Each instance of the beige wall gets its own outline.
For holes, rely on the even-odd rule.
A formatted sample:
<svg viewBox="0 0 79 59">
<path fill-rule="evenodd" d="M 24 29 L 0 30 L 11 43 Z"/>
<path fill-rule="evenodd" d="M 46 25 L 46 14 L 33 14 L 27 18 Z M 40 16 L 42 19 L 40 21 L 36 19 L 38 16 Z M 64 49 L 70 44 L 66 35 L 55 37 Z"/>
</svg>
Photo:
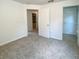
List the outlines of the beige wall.
<svg viewBox="0 0 79 59">
<path fill-rule="evenodd" d="M 52 37 L 59 39 L 63 39 L 63 34 L 62 36 L 63 30 L 63 7 L 74 6 L 79 5 L 79 1 L 77 0 L 78 1 L 74 0 L 76 1 L 67 1 L 59 2 L 51 4 L 52 8 L 51 6 L 51 37 L 54 38 Z M 53 5 L 53 6 L 52 7 L 52 5 Z M 79 38 L 78 39 L 79 41 Z"/>
<path fill-rule="evenodd" d="M 32 9 L 34 9 L 32 8 L 37 9 L 38 9 L 38 7 L 34 5 L 23 5 L 14 1 L 10 0 L 0 0 L 0 45 L 2 45 L 15 40 L 28 35 L 27 28 L 27 13 L 26 9 L 29 9 L 27 8 Z"/>
<path fill-rule="evenodd" d="M 63 7 L 74 6 L 79 5 L 79 1 L 77 0 L 75 0 L 71 1 L 73 0 L 70 0 L 66 1 L 58 2 L 50 3 L 42 6 L 45 7 L 47 7 L 45 6 L 50 7 L 50 9 L 48 13 L 49 14 L 48 18 L 49 16 L 50 28 L 50 37 L 53 38 L 61 40 L 63 40 L 63 34 L 62 36 L 63 32 Z M 40 10 L 42 8 L 41 6 Z M 45 22 L 44 21 L 44 23 L 45 23 Z"/>
<path fill-rule="evenodd" d="M 21 37 L 27 36 L 28 35 L 27 28 L 28 30 L 27 25 L 27 13 L 26 9 L 38 9 L 39 11 L 39 7 L 41 10 L 40 6 L 36 5 L 23 5 L 16 2 L 9 0 L 11 1 L 7 0 L 8 1 L 4 0 L 0 0 L 0 45 L 7 43 L 11 41 L 13 41 Z M 50 25 L 50 30 L 51 38 L 53 38 L 57 39 L 62 40 L 63 36 L 62 38 L 63 28 L 63 7 L 71 6 L 78 5 L 79 5 L 79 2 L 77 1 L 64 1 L 62 2 L 52 3 L 44 5 L 42 5 L 43 7 L 46 6 L 50 7 L 50 12 L 46 13 L 50 15 L 46 18 L 49 18 L 50 23 L 51 27 Z M 45 22 L 46 21 L 42 22 L 45 23 Z M 40 22 L 39 26 L 41 24 Z M 79 39 L 78 40 L 79 42 Z"/>
<path fill-rule="evenodd" d="M 26 20 L 25 15 L 24 6 L 18 3 L 12 1 L 6 0 L 8 1 L 4 0 L 0 0 L 0 45 L 4 44 L 10 41 L 12 41 L 19 38 L 19 37 L 26 36 L 27 36 L 27 32 L 26 29 L 27 31 L 27 26 L 25 24 L 25 18 Z"/>
</svg>

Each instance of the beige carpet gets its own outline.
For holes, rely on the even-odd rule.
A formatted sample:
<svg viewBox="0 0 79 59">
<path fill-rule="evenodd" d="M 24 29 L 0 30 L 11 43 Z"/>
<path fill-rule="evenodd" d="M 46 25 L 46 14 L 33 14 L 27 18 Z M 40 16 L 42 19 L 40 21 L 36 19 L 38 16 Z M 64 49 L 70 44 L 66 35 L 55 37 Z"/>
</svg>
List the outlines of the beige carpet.
<svg viewBox="0 0 79 59">
<path fill-rule="evenodd" d="M 53 39 L 48 39 L 41 37 L 36 34 L 31 34 L 27 37 L 25 37 L 16 41 L 12 42 L 1 47 L 0 48 L 0 59 L 79 59 L 79 48 L 77 46 L 75 37 L 71 36 L 64 36 L 64 40 L 61 41 Z"/>
</svg>

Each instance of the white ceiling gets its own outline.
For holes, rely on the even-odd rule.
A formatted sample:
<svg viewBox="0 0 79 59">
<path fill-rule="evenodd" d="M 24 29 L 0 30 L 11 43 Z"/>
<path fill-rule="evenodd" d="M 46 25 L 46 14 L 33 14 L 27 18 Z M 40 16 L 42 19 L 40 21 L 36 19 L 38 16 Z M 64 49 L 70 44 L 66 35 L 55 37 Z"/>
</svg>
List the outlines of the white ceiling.
<svg viewBox="0 0 79 59">
<path fill-rule="evenodd" d="M 23 4 L 39 4 L 37 5 L 47 4 L 49 0 L 13 0 L 19 2 Z M 61 0 L 53 0 L 56 1 L 63 1 Z"/>
</svg>

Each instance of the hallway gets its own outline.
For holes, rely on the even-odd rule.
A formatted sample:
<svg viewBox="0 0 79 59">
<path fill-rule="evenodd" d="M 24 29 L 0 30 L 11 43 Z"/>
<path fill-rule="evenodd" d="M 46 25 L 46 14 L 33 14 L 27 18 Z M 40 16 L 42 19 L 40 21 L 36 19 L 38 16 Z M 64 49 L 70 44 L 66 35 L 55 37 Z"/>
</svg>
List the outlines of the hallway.
<svg viewBox="0 0 79 59">
<path fill-rule="evenodd" d="M 60 41 L 61 40 L 49 39 L 45 38 L 37 35 L 38 34 L 32 33 L 34 34 L 29 34 L 29 36 L 27 37 L 22 38 L 16 41 L 10 43 L 1 47 L 0 48 L 0 59 L 79 59 L 79 48 L 77 46 L 75 38 L 73 36 L 69 37 L 71 36 L 68 37 L 66 36 L 65 35 L 64 40 Z"/>
</svg>

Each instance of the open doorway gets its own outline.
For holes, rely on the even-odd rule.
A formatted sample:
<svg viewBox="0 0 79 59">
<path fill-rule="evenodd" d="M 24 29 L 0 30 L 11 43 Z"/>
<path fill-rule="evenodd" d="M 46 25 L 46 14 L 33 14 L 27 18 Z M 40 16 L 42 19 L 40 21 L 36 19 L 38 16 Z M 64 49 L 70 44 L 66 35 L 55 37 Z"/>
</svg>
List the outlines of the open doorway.
<svg viewBox="0 0 79 59">
<path fill-rule="evenodd" d="M 71 7 L 64 7 L 64 16 L 63 29 L 63 39 L 76 40 L 77 40 L 77 34 L 78 22 L 78 7 L 77 6 L 73 6 Z"/>
<path fill-rule="evenodd" d="M 28 29 L 28 33 L 38 33 L 38 10 L 36 10 L 28 9 L 27 12 L 27 19 Z"/>
</svg>

